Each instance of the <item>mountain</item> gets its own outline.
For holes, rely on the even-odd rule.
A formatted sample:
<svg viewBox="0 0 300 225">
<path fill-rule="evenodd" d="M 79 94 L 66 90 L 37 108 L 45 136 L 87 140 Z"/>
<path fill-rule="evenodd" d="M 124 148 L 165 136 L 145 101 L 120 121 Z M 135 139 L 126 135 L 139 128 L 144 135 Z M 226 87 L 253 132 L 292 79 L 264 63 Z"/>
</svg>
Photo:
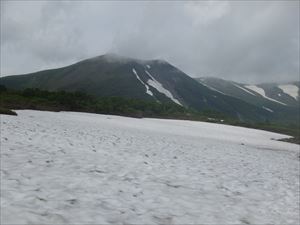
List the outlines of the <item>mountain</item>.
<svg viewBox="0 0 300 225">
<path fill-rule="evenodd" d="M 223 94 L 237 98 L 254 105 L 262 108 L 272 113 L 274 118 L 293 121 L 293 120 L 298 121 L 299 119 L 300 110 L 299 106 L 300 102 L 300 82 L 280 83 L 264 83 L 255 85 L 245 84 L 227 80 L 217 78 L 209 77 L 203 77 L 201 78 L 195 78 L 199 83 L 213 90 Z"/>
<path fill-rule="evenodd" d="M 269 105 L 272 103 L 288 106 L 299 106 L 300 97 L 299 99 L 300 91 L 300 82 L 294 82 L 278 84 L 279 83 L 266 83 L 255 85 L 244 84 L 226 80 L 217 78 L 209 77 L 202 78 L 196 78 L 197 81 L 202 84 L 205 85 L 211 89 L 222 93 L 228 95 L 241 99 L 252 104 L 260 105 L 265 104 Z"/>
<path fill-rule="evenodd" d="M 174 66 L 163 60 L 141 60 L 124 57 L 113 54 L 107 54 L 82 61 L 66 67 L 22 75 L 7 76 L 0 79 L 1 84 L 13 89 L 36 88 L 52 90 L 79 91 L 98 96 L 119 96 L 129 98 L 134 98 L 164 102 L 173 102 L 180 105 L 198 110 L 214 110 L 238 118 L 242 121 L 263 121 L 277 119 L 272 112 L 236 97 L 214 90 L 203 83 L 198 82 Z"/>
</svg>

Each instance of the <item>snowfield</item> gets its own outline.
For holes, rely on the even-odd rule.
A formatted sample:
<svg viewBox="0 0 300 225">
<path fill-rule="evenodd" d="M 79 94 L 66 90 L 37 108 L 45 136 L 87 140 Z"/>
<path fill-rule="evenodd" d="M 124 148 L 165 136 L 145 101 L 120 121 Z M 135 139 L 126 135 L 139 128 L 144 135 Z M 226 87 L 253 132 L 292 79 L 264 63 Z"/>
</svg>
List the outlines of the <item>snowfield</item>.
<svg viewBox="0 0 300 225">
<path fill-rule="evenodd" d="M 132 70 L 136 77 L 143 86 L 145 86 L 146 90 L 146 93 L 151 96 L 153 96 L 153 94 L 149 88 L 149 86 L 145 84 L 142 80 L 138 75 L 135 69 L 133 68 Z"/>
<path fill-rule="evenodd" d="M 148 80 L 147 83 L 154 88 L 159 92 L 163 94 L 177 104 L 182 106 L 182 105 L 173 95 L 170 91 L 164 88 L 162 84 L 157 81 L 146 69 L 145 72 L 151 79 Z"/>
<path fill-rule="evenodd" d="M 299 97 L 298 92 L 299 94 L 299 88 L 295 85 L 288 84 L 286 85 L 279 85 L 278 88 L 279 88 L 285 93 L 289 95 L 295 99 L 297 101 Z"/>
<path fill-rule="evenodd" d="M 1 224 L 200 224 L 299 224 L 299 145 L 272 140 L 288 136 L 269 132 L 251 129 L 199 122 L 155 119 L 137 119 L 116 116 L 69 112 L 45 112 L 26 110 L 17 112 L 18 116 L 1 115 Z"/>
<path fill-rule="evenodd" d="M 274 102 L 276 102 L 283 105 L 287 105 L 286 104 L 276 100 L 267 96 L 266 97 L 265 91 L 264 89 L 255 85 L 246 85 L 245 87 L 257 93 L 262 96 L 262 97 Z"/>
</svg>

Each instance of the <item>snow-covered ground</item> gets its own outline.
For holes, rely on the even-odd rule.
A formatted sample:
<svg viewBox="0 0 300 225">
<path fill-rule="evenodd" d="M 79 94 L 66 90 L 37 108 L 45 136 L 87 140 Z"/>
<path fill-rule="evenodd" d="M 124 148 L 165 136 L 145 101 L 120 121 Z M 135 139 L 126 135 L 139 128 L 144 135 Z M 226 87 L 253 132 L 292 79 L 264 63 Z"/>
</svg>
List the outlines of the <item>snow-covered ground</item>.
<svg viewBox="0 0 300 225">
<path fill-rule="evenodd" d="M 299 224 L 299 145 L 271 140 L 287 136 L 269 132 L 223 125 L 188 121 L 149 119 L 138 119 L 106 115 L 66 112 L 59 113 L 24 110 L 18 112 L 18 116 L 1 115 L 1 224 L 119 224 L 273 224 Z"/>
</svg>

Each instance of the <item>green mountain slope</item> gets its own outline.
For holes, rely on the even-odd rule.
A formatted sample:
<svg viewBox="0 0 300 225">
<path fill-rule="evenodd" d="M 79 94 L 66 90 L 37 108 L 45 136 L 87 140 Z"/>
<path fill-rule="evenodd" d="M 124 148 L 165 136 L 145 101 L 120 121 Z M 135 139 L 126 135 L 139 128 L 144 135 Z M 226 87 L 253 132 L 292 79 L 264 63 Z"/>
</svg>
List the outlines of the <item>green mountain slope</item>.
<svg viewBox="0 0 300 225">
<path fill-rule="evenodd" d="M 4 77 L 0 79 L 1 84 L 13 89 L 36 88 L 48 90 L 52 90 L 79 91 L 98 96 L 115 96 L 140 99 L 151 100 L 159 102 L 174 102 L 188 108 L 193 108 L 197 110 L 215 110 L 240 119 L 242 121 L 263 121 L 277 119 L 271 112 L 256 106 L 249 102 L 215 91 L 196 81 L 172 65 L 163 60 L 150 60 L 146 61 L 127 58 L 112 54 L 108 54 L 82 61 L 66 67 L 23 75 L 19 75 Z"/>
</svg>

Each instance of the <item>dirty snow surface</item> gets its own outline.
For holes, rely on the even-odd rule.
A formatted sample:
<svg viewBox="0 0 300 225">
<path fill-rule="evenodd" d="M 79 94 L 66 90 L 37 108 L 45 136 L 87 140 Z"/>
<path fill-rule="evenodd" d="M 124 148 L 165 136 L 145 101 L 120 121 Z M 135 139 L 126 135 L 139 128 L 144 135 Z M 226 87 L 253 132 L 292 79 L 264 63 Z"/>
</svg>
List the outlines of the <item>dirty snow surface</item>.
<svg viewBox="0 0 300 225">
<path fill-rule="evenodd" d="M 17 111 L 18 116 L 1 115 L 1 224 L 187 224 L 299 224 L 299 145 L 271 140 L 287 136 L 258 130 L 198 122 L 154 119 L 138 119 L 106 115 L 68 112 L 45 112 L 25 110 Z"/>
</svg>

